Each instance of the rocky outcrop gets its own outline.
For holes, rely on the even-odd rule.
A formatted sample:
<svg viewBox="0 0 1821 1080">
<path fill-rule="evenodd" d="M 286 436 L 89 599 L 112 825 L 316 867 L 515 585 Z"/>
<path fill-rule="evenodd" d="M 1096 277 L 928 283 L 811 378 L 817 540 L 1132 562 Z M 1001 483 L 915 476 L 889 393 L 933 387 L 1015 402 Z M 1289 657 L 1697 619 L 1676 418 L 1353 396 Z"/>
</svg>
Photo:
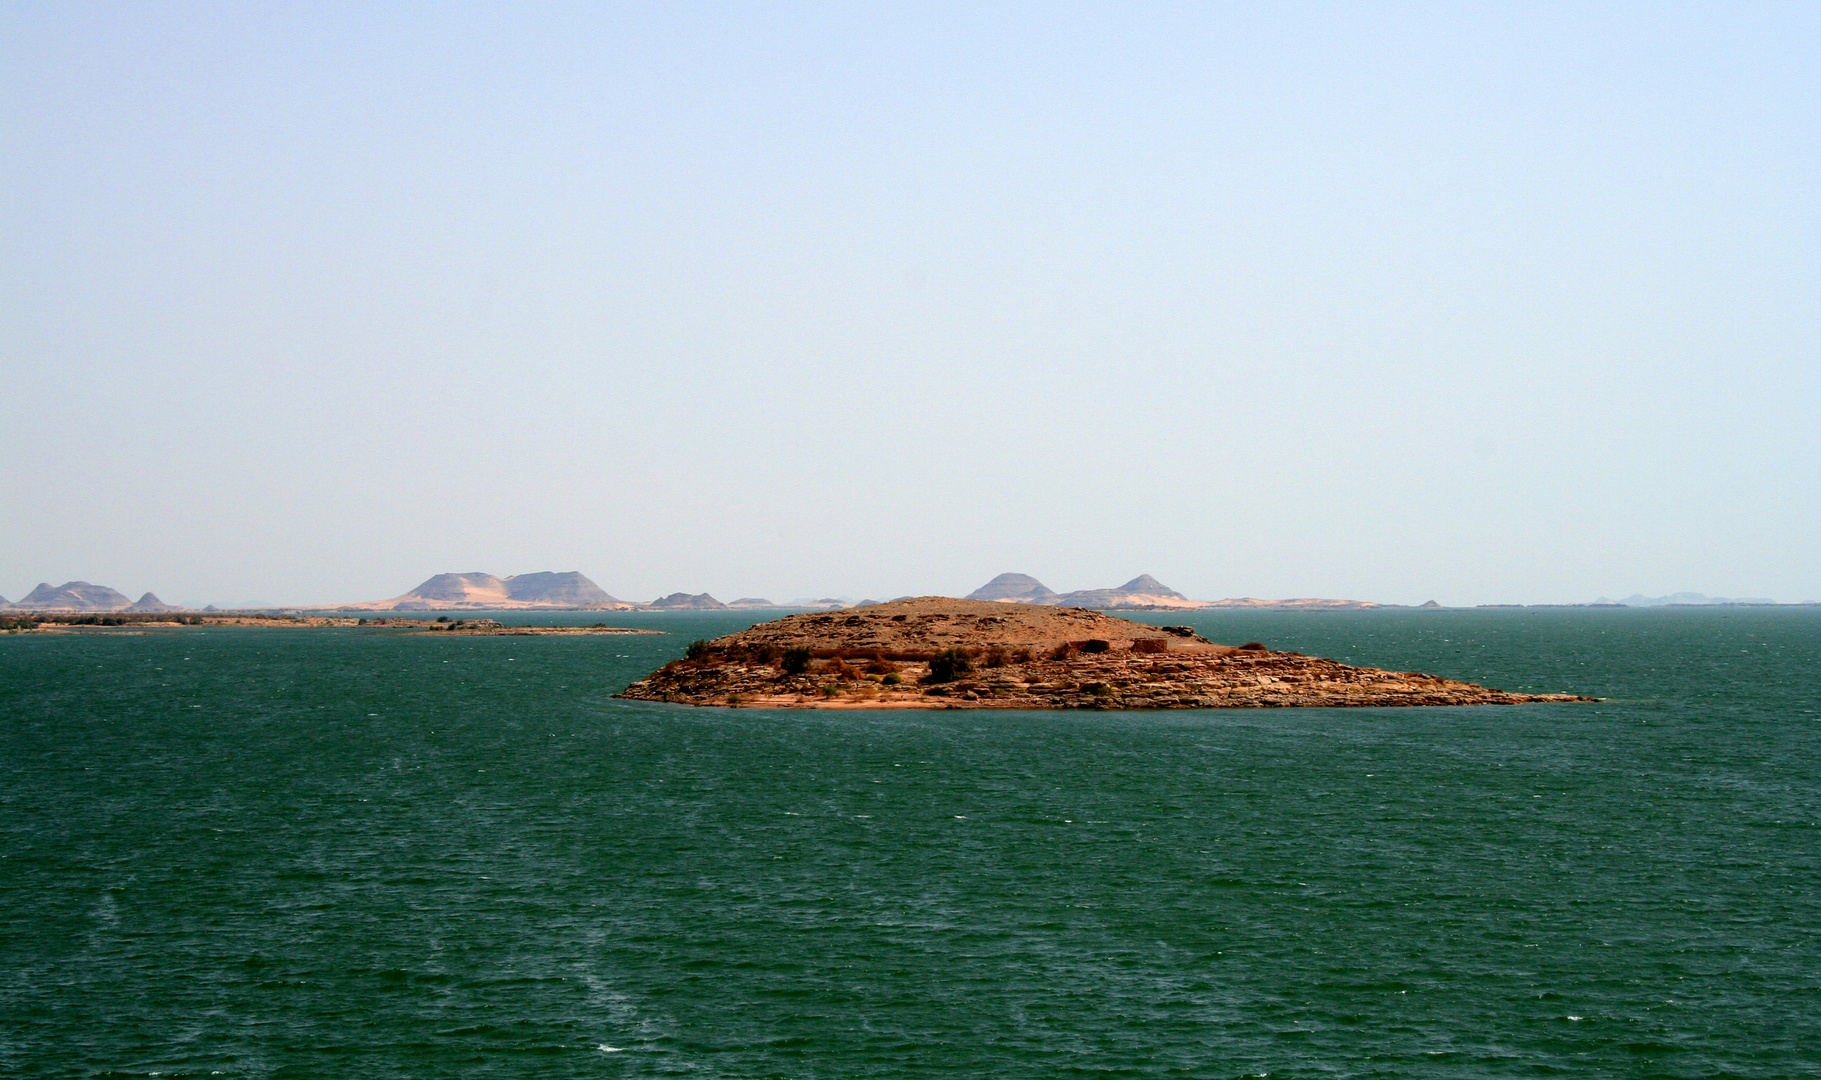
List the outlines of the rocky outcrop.
<svg viewBox="0 0 1821 1080">
<path fill-rule="evenodd" d="M 747 705 L 794 708 L 1194 708 L 1510 704 L 1529 702 L 1592 700 L 1571 695 L 1514 694 L 1424 674 L 1360 668 L 1295 653 L 1272 652 L 1256 642 L 1236 647 L 1210 643 L 1186 626 L 1155 627 L 1088 610 L 925 597 L 839 611 L 795 614 L 692 647 L 688 656 L 629 686 L 620 697 L 704 705 Z"/>
<path fill-rule="evenodd" d="M 55 587 L 43 582 L 11 607 L 17 610 L 91 612 L 126 610 L 133 602 L 127 596 L 109 587 L 96 585 L 83 581 L 71 581 Z"/>
<path fill-rule="evenodd" d="M 181 609 L 164 603 L 153 592 L 147 591 L 142 597 L 127 608 L 128 612 L 145 613 L 159 613 L 177 611 Z"/>
<path fill-rule="evenodd" d="M 646 606 L 652 610 L 724 610 L 728 607 L 707 593 L 691 595 L 679 592 L 655 600 Z"/>
</svg>

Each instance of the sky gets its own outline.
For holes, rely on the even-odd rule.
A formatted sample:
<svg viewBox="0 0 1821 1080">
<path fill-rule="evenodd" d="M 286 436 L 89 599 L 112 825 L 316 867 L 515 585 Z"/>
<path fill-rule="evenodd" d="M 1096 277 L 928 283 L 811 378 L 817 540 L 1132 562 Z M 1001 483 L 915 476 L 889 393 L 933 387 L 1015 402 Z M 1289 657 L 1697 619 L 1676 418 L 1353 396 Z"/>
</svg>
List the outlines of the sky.
<svg viewBox="0 0 1821 1080">
<path fill-rule="evenodd" d="M 0 9 L 0 596 L 77 578 L 184 604 L 322 604 L 394 597 L 436 572 L 580 570 L 623 600 L 705 590 L 719 597 L 962 595 L 1003 570 L 1032 574 L 1056 590 L 1112 586 L 1146 572 L 1194 598 L 1319 596 L 1405 603 L 1574 602 L 1643 591 L 1821 600 L 1821 7 L 1804 4 L 784 4 L 11 4 Z"/>
</svg>

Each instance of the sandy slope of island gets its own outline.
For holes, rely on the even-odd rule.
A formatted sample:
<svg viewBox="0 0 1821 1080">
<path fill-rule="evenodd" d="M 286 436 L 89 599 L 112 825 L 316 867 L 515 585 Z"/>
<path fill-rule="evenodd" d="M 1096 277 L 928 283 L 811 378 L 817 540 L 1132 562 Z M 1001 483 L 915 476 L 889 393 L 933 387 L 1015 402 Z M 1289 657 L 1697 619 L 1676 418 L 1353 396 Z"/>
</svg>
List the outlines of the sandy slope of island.
<svg viewBox="0 0 1821 1080">
<path fill-rule="evenodd" d="M 740 705 L 795 708 L 1181 708 L 1460 705 L 1596 700 L 1573 695 L 1510 693 L 1428 675 L 1361 668 L 1296 653 L 1273 652 L 1255 643 L 1234 647 L 1207 642 L 1188 627 L 1155 627 L 1080 608 L 1041 607 L 924 596 L 837 612 L 797 614 L 691 647 L 690 655 L 629 686 L 620 697 L 701 705 Z"/>
</svg>

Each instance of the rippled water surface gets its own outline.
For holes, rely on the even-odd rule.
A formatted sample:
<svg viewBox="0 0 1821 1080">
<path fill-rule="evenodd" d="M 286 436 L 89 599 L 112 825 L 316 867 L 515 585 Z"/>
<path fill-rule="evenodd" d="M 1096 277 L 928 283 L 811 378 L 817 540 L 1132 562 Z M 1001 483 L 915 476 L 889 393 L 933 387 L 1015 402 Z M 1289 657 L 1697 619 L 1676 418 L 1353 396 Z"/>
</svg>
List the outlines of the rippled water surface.
<svg viewBox="0 0 1821 1080">
<path fill-rule="evenodd" d="M 1477 1076 L 1778 1077 L 1821 1074 L 1821 612 L 1700 610 L 1232 614 L 1194 620 L 1209 636 L 1524 689 L 1599 693 L 1602 704 L 1430 709 L 1127 713 L 817 712 L 705 709 L 615 701 L 612 693 L 684 647 L 751 621 L 731 615 L 635 615 L 617 621 L 672 630 L 664 638 L 478 638 L 216 628 L 138 636 L 0 636 L 0 1075 L 260 1077 Z"/>
</svg>

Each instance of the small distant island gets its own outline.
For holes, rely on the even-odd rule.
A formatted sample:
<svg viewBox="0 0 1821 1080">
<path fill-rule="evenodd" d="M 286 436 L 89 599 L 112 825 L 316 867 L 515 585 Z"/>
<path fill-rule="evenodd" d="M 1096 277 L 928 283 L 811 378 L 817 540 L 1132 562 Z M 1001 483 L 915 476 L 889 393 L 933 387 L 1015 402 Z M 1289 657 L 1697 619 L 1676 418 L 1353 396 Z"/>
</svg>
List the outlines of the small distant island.
<svg viewBox="0 0 1821 1080">
<path fill-rule="evenodd" d="M 610 626 L 603 623 L 581 626 L 542 626 L 506 625 L 492 619 L 464 619 L 445 616 L 434 619 L 279 614 L 258 612 L 156 613 L 123 611 L 106 613 L 35 612 L 20 614 L 0 613 L 0 633 L 142 633 L 200 627 L 245 627 L 279 629 L 343 628 L 386 633 L 490 636 L 662 635 L 662 630 Z"/>
<path fill-rule="evenodd" d="M 1249 643 L 1233 646 L 1211 643 L 1188 626 L 1152 626 L 1081 608 L 922 596 L 834 612 L 795 614 L 710 641 L 694 642 L 687 656 L 630 685 L 619 697 L 690 704 L 809 708 L 1234 708 L 1249 707 L 1470 705 L 1597 700 L 1576 695 L 1511 693 L 1429 675 L 1362 668 Z"/>
</svg>

